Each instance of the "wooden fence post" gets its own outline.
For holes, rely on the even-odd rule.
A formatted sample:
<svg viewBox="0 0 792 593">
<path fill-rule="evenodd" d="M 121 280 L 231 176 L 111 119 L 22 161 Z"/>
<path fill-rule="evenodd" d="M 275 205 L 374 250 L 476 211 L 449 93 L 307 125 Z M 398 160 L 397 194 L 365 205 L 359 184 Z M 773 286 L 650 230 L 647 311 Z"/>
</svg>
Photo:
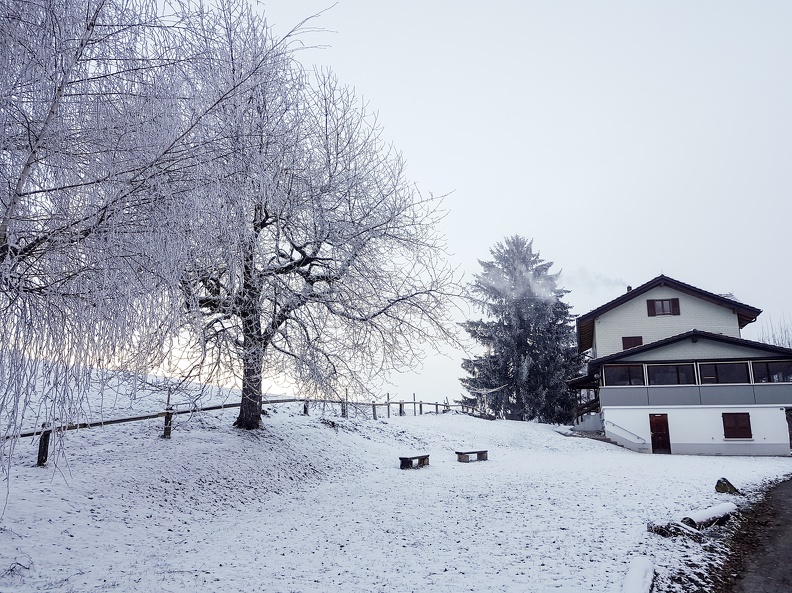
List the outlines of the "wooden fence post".
<svg viewBox="0 0 792 593">
<path fill-rule="evenodd" d="M 303 415 L 308 416 L 309 414 L 309 402 L 307 398 L 304 402 L 303 411 Z"/>
<path fill-rule="evenodd" d="M 49 423 L 42 423 L 42 432 L 40 437 L 38 455 L 37 466 L 43 466 L 46 464 L 48 457 L 49 444 L 51 432 L 51 428 Z"/>
<path fill-rule="evenodd" d="M 423 415 L 423 402 L 420 402 L 419 405 L 419 414 L 422 415 Z"/>
<path fill-rule="evenodd" d="M 389 419 L 391 414 L 390 405 L 390 398 L 389 393 L 386 394 L 387 408 L 387 416 Z"/>
<path fill-rule="evenodd" d="M 404 407 L 404 403 L 402 399 L 399 403 L 399 416 L 404 416 L 405 414 Z"/>
<path fill-rule="evenodd" d="M 372 409 L 373 419 L 376 420 L 377 420 L 377 415 L 376 404 L 373 400 L 372 405 Z"/>
<path fill-rule="evenodd" d="M 164 431 L 162 437 L 166 439 L 171 439 L 173 412 L 173 410 L 170 406 L 166 410 L 164 418 Z"/>
<path fill-rule="evenodd" d="M 416 396 L 414 392 L 413 394 L 413 405 L 414 417 L 416 414 Z"/>
<path fill-rule="evenodd" d="M 437 403 L 435 404 L 436 412 L 434 413 L 439 414 L 439 403 Z"/>
<path fill-rule="evenodd" d="M 345 397 L 341 404 L 341 414 L 343 418 L 347 418 L 348 416 L 347 406 L 348 396 L 348 391 L 345 391 Z"/>
</svg>

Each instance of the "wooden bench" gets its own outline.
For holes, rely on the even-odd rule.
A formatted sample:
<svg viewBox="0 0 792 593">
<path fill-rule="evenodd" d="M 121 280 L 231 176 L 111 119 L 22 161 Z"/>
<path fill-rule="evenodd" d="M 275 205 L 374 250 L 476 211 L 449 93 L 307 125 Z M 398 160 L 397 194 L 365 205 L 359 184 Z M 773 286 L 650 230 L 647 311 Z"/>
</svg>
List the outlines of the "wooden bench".
<svg viewBox="0 0 792 593">
<path fill-rule="evenodd" d="M 477 461 L 484 461 L 488 460 L 488 454 L 487 450 L 481 450 L 479 451 L 456 451 L 457 458 L 458 462 L 467 462 L 471 461 L 470 457 L 475 454 Z"/>
<path fill-rule="evenodd" d="M 429 454 L 425 455 L 418 455 L 410 457 L 399 457 L 400 461 L 400 469 L 409 469 L 413 468 L 413 461 L 417 459 L 417 468 L 429 465 Z"/>
</svg>

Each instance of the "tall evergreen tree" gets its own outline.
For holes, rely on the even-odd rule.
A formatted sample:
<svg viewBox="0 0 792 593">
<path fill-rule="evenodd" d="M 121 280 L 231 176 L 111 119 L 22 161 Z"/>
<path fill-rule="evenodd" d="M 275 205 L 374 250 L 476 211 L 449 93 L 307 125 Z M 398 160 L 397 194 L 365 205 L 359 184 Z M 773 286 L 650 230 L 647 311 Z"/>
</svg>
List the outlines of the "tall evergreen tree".
<svg viewBox="0 0 792 593">
<path fill-rule="evenodd" d="M 578 373 L 581 361 L 576 349 L 570 305 L 561 300 L 568 291 L 558 288 L 558 273 L 549 273 L 552 263 L 542 260 L 539 253 L 533 251 L 533 241 L 514 235 L 495 245 L 490 251 L 493 261 L 479 261 L 483 271 L 474 277 L 471 288 L 475 304 L 490 319 L 464 322 L 462 326 L 473 339 L 486 349 L 484 354 L 463 361 L 462 367 L 470 376 L 459 379 L 470 395 L 466 404 L 484 404 L 495 416 L 558 423 L 572 420 L 575 400 L 565 381 Z"/>
</svg>

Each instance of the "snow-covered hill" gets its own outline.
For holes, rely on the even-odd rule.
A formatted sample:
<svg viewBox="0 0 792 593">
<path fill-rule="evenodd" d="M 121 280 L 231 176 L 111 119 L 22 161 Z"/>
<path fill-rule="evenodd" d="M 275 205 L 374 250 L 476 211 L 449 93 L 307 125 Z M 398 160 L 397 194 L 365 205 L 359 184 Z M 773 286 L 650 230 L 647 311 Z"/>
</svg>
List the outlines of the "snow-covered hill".
<svg viewBox="0 0 792 593">
<path fill-rule="evenodd" d="M 559 434 L 554 427 L 529 423 L 480 420 L 456 413 L 371 419 L 299 414 L 300 406 L 271 407 L 263 430 L 250 433 L 230 428 L 236 410 L 179 417 L 171 440 L 161 440 L 162 419 L 66 433 L 65 447 L 52 452 L 48 468 L 36 468 L 36 443 L 29 438 L 16 446 L 5 511 L 0 524 L 0 592 L 68 591 L 377 592 L 620 592 L 629 561 L 638 556 L 649 557 L 658 569 L 658 590 L 689 590 L 673 582 L 680 567 L 692 574 L 713 557 L 713 546 L 648 534 L 645 523 L 675 520 L 691 510 L 735 499 L 714 491 L 715 481 L 723 475 L 744 491 L 756 492 L 762 484 L 792 473 L 792 458 L 733 458 L 641 455 L 598 442 Z M 430 453 L 430 466 L 418 470 L 399 470 L 399 455 Z M 457 463 L 454 449 L 488 448 L 487 462 Z"/>
</svg>

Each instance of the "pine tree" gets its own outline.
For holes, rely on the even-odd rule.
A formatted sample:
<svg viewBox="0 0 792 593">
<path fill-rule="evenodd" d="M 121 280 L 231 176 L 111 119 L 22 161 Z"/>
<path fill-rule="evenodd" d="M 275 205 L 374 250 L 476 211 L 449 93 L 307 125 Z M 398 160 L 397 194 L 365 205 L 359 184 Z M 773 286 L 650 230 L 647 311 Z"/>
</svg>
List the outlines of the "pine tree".
<svg viewBox="0 0 792 593">
<path fill-rule="evenodd" d="M 495 245 L 490 251 L 493 261 L 479 261 L 483 271 L 475 276 L 470 288 L 476 305 L 490 319 L 465 322 L 461 325 L 476 342 L 485 348 L 485 354 L 464 360 L 461 367 L 470 375 L 459 380 L 471 396 L 464 401 L 469 405 L 486 403 L 486 408 L 499 417 L 560 423 L 572 420 L 575 400 L 565 381 L 577 374 L 581 363 L 575 344 L 571 306 L 561 300 L 568 291 L 558 288 L 558 275 L 549 272 L 553 263 L 542 260 L 539 253 L 533 251 L 533 241 L 514 235 Z"/>
</svg>

